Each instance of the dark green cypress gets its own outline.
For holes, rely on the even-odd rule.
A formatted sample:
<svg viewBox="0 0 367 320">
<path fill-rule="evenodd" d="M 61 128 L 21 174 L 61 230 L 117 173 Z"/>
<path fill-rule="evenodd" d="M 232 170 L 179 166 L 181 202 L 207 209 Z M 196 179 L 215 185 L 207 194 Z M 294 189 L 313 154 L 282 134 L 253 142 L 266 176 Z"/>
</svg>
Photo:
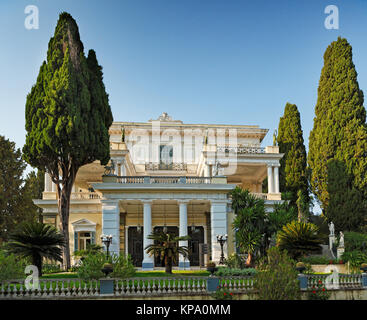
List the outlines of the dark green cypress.
<svg viewBox="0 0 367 320">
<path fill-rule="evenodd" d="M 279 152 L 284 154 L 283 158 L 280 161 L 279 179 L 280 185 L 280 190 L 288 195 L 291 205 L 297 207 L 298 192 L 301 191 L 303 200 L 307 205 L 309 201 L 308 184 L 306 173 L 307 160 L 306 157 L 306 150 L 304 144 L 303 133 L 301 125 L 300 114 L 295 104 L 286 103 L 284 114 L 280 119 L 278 129 L 278 138 Z"/>
<path fill-rule="evenodd" d="M 328 46 L 324 55 L 324 64 L 321 74 L 318 90 L 318 98 L 315 110 L 314 126 L 310 134 L 308 161 L 311 172 L 311 184 L 312 190 L 320 202 L 324 213 L 327 208 L 330 197 L 328 186 L 328 161 L 333 160 L 341 162 L 350 178 L 354 187 L 362 192 L 367 196 L 367 142 L 366 111 L 363 105 L 364 99 L 363 92 L 359 89 L 356 70 L 352 60 L 352 48 L 346 39 L 339 38 Z"/>
<path fill-rule="evenodd" d="M 98 64 L 94 51 L 90 51 L 87 59 L 84 54 L 84 48 L 81 41 L 77 24 L 70 14 L 65 12 L 60 14 L 54 35 L 49 42 L 47 56 L 40 69 L 36 84 L 32 88 L 27 97 L 26 106 L 26 143 L 23 149 L 24 157 L 29 164 L 49 173 L 57 188 L 60 221 L 60 225 L 66 241 L 66 247 L 64 251 L 64 264 L 66 268 L 70 268 L 70 256 L 68 226 L 70 194 L 79 168 L 84 165 L 99 160 L 103 166 L 109 159 L 109 137 L 108 130 L 113 121 L 107 95 L 103 83 L 102 69 Z"/>
</svg>

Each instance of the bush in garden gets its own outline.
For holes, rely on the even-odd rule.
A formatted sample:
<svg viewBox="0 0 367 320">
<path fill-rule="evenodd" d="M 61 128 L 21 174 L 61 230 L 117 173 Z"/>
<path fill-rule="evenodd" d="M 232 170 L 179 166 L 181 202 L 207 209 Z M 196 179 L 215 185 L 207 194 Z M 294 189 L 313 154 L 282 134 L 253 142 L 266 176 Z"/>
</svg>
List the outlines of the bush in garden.
<svg viewBox="0 0 367 320">
<path fill-rule="evenodd" d="M 295 268 L 295 262 L 288 256 L 286 251 L 282 251 L 277 247 L 273 247 L 268 250 L 267 258 L 265 258 L 259 266 L 259 271 L 255 276 L 254 287 L 258 292 L 258 296 L 259 300 L 295 300 L 300 299 L 300 286 L 298 278 L 298 273 Z"/>
<path fill-rule="evenodd" d="M 316 286 L 315 284 L 312 289 L 308 291 L 308 295 L 307 295 L 309 300 L 328 300 L 330 297 L 330 292 L 327 291 L 326 288 L 321 280 L 319 280 Z"/>
<path fill-rule="evenodd" d="M 43 268 L 42 266 L 43 272 L 45 274 L 58 273 L 62 271 L 61 268 L 61 266 L 57 264 L 43 264 Z"/>
<path fill-rule="evenodd" d="M 25 259 L 21 259 L 13 254 L 7 254 L 4 252 L 0 250 L 0 280 L 18 279 L 22 279 L 26 276 L 24 272 L 25 271 L 25 267 L 29 264 Z"/>
<path fill-rule="evenodd" d="M 238 268 L 233 268 L 219 267 L 217 271 L 214 274 L 217 276 L 252 276 L 256 274 L 257 272 L 257 270 L 253 268 L 240 269 Z"/>
<path fill-rule="evenodd" d="M 353 250 L 355 251 L 344 252 L 344 253 L 342 256 L 343 261 L 348 262 L 349 262 L 351 267 L 355 269 L 359 269 L 362 263 L 365 263 L 367 260 L 367 254 L 364 252 L 357 250 Z"/>
<path fill-rule="evenodd" d="M 345 251 L 356 251 L 354 250 L 361 251 L 366 251 L 367 254 L 367 234 L 360 233 L 356 232 L 346 232 L 344 233 L 345 245 Z"/>
<path fill-rule="evenodd" d="M 225 261 L 225 265 L 229 268 L 233 268 L 242 269 L 246 267 L 246 259 L 236 253 L 232 253 L 232 254 L 228 256 L 228 257 Z"/>
<path fill-rule="evenodd" d="M 81 264 L 77 269 L 77 273 L 79 278 L 86 280 L 93 279 L 98 279 L 104 277 L 104 273 L 101 271 L 103 267 L 103 264 L 107 262 L 107 261 L 106 257 L 104 253 L 99 253 L 97 254 L 90 254 L 85 256 Z"/>
<path fill-rule="evenodd" d="M 212 297 L 217 300 L 232 300 L 233 298 L 233 293 L 230 291 L 228 289 L 226 285 L 227 284 L 223 284 L 223 285 L 218 286 L 216 291 L 212 294 Z"/>
<path fill-rule="evenodd" d="M 112 263 L 113 267 L 113 272 L 109 275 L 112 277 L 116 277 L 120 278 L 129 277 L 133 276 L 135 273 L 135 269 L 132 263 L 130 256 L 126 257 L 122 255 L 119 256 L 115 255 L 110 256 L 108 260 L 104 253 L 95 253 L 95 252 L 85 256 L 80 266 L 78 267 L 77 272 L 79 278 L 87 280 L 92 279 L 97 279 L 105 277 L 105 275 L 102 271 L 103 265 L 106 263 Z"/>
<path fill-rule="evenodd" d="M 111 275 L 113 277 L 122 278 L 131 277 L 135 275 L 136 271 L 134 266 L 130 255 L 124 256 L 126 255 L 119 255 L 121 256 L 114 255 L 112 257 L 113 271 Z"/>
</svg>

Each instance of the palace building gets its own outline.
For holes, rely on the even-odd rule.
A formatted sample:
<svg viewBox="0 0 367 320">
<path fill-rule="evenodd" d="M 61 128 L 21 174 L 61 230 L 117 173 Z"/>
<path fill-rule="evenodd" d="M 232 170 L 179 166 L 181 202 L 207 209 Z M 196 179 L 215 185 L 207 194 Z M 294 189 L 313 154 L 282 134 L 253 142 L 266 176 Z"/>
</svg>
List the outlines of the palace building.
<svg viewBox="0 0 367 320">
<path fill-rule="evenodd" d="M 111 162 L 105 167 L 100 165 L 99 161 L 83 166 L 78 172 L 71 196 L 69 227 L 71 252 L 86 248 L 87 244 L 102 244 L 101 235 L 113 235 L 109 251 L 118 254 L 130 254 L 135 266 L 148 270 L 163 266 L 163 262 L 158 257 L 150 256 L 143 250 L 151 241 L 147 236 L 155 231 L 170 232 L 180 236 L 189 235 L 191 240 L 180 242 L 190 248 L 190 256 L 188 260 L 180 256 L 178 260 L 178 267 L 184 269 L 199 265 L 199 244 L 207 244 L 208 251 L 204 256 L 204 261 L 212 260 L 218 263 L 221 255 L 221 247 L 217 240 L 217 235 L 227 235 L 228 239 L 223 248 L 225 257 L 236 250 L 232 223 L 234 216 L 231 207 L 229 192 L 237 186 L 247 189 L 256 196 L 265 200 L 267 210 L 271 211 L 275 203 L 281 201 L 281 194 L 279 188 L 279 162 L 282 157 L 277 146 L 262 147 L 261 143 L 268 131 L 257 126 L 204 124 L 186 124 L 163 113 L 157 120 L 150 120 L 144 123 L 136 122 L 114 122 L 109 129 Z M 34 200 L 35 204 L 43 209 L 44 222 L 59 226 L 56 189 L 47 173 L 45 179 L 45 188 L 41 199 Z M 262 183 L 267 177 L 268 193 L 262 193 Z"/>
</svg>

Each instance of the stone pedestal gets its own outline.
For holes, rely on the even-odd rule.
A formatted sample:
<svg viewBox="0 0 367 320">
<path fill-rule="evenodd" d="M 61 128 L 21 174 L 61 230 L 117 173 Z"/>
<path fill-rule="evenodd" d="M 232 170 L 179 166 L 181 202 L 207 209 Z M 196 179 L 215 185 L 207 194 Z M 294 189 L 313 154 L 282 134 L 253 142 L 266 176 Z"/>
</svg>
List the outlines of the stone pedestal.
<svg viewBox="0 0 367 320">
<path fill-rule="evenodd" d="M 207 291 L 210 292 L 216 292 L 214 291 L 218 290 L 219 282 L 219 278 L 215 277 L 208 277 L 207 282 Z"/>
<path fill-rule="evenodd" d="M 114 293 L 114 281 L 115 280 L 106 278 L 104 279 L 100 279 L 100 294 L 103 295 L 113 295 Z"/>
<path fill-rule="evenodd" d="M 337 248 L 337 259 L 341 259 L 342 256 L 345 250 L 345 249 L 344 247 L 341 247 Z"/>
</svg>

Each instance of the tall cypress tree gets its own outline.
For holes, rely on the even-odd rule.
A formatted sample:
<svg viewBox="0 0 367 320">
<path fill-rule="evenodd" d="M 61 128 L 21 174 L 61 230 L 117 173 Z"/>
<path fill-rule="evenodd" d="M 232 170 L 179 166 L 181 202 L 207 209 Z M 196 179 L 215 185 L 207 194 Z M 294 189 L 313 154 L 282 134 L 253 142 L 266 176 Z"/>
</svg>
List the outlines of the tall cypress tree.
<svg viewBox="0 0 367 320">
<path fill-rule="evenodd" d="M 309 203 L 308 182 L 306 174 L 307 159 L 306 158 L 306 150 L 304 144 L 303 133 L 300 118 L 300 114 L 295 104 L 286 103 L 284 114 L 280 119 L 278 129 L 278 139 L 279 151 L 284 154 L 283 158 L 280 161 L 280 168 L 279 172 L 280 186 L 281 191 L 289 194 L 290 204 L 297 208 L 298 191 L 302 192 L 301 198 L 304 203 L 304 208 Z"/>
<path fill-rule="evenodd" d="M 90 51 L 87 59 L 84 54 L 84 47 L 81 41 L 77 24 L 70 14 L 65 12 L 60 14 L 54 35 L 49 42 L 47 56 L 40 69 L 36 84 L 32 88 L 27 97 L 26 106 L 26 143 L 23 149 L 25 160 L 33 166 L 50 174 L 52 181 L 56 184 L 58 200 L 58 210 L 60 218 L 60 228 L 64 236 L 66 244 L 63 253 L 64 267 L 70 268 L 69 228 L 69 211 L 71 190 L 79 167 L 99 159 L 102 165 L 106 164 L 109 159 L 109 135 L 108 130 L 113 120 L 112 115 L 103 83 L 101 68 L 98 64 L 94 51 Z"/>
<path fill-rule="evenodd" d="M 364 99 L 363 92 L 359 89 L 356 70 L 352 60 L 352 48 L 346 39 L 339 38 L 328 46 L 324 55 L 324 64 L 321 74 L 318 90 L 318 98 L 315 110 L 314 126 L 310 134 L 308 161 L 311 172 L 311 184 L 312 190 L 319 200 L 324 213 L 327 208 L 330 197 L 328 186 L 328 160 L 336 160 L 342 163 L 347 173 L 352 178 L 352 185 L 362 192 L 367 196 L 367 142 L 366 111 L 363 105 Z"/>
</svg>

